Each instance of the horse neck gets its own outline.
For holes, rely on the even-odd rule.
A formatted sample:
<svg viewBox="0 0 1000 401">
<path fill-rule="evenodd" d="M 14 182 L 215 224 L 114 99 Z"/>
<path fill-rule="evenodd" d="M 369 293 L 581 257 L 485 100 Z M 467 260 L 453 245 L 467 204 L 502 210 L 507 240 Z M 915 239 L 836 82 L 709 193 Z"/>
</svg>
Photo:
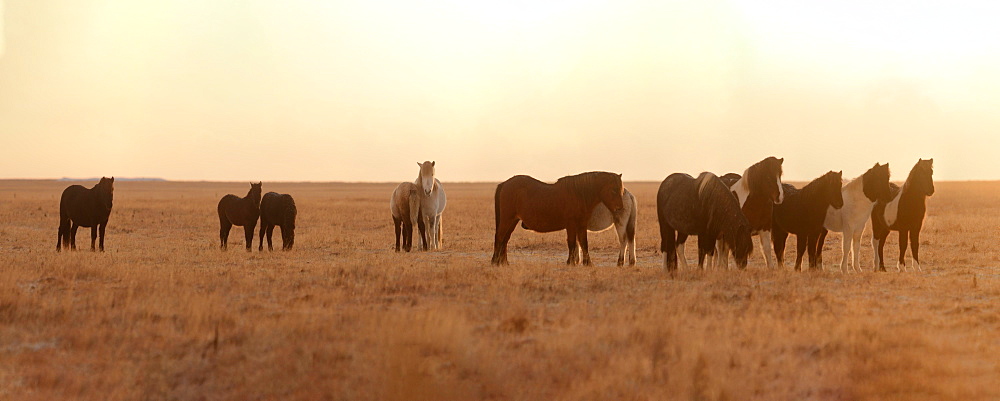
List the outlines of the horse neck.
<svg viewBox="0 0 1000 401">
<path fill-rule="evenodd" d="M 922 201 L 927 197 L 926 195 L 919 193 L 913 189 L 914 183 L 916 179 L 918 179 L 916 171 L 911 171 L 907 179 L 904 183 L 900 190 L 900 199 L 918 199 Z"/>
<path fill-rule="evenodd" d="M 570 181 L 563 181 L 562 185 L 565 189 L 578 195 L 582 199 L 588 207 L 593 206 L 600 202 L 600 199 L 596 192 L 598 186 L 596 180 L 588 177 Z"/>
<path fill-rule="evenodd" d="M 256 204 L 259 204 L 261 199 L 261 195 L 259 191 L 255 193 L 255 192 L 252 188 L 248 193 L 243 199 L 255 201 Z"/>
</svg>

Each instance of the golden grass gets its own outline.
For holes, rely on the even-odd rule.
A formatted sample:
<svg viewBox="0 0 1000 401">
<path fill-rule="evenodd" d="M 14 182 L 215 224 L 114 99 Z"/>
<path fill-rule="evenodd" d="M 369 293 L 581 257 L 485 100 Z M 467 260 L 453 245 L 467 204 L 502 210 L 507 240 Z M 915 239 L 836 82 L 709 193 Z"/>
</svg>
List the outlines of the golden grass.
<svg viewBox="0 0 1000 401">
<path fill-rule="evenodd" d="M 984 400 L 1000 398 L 1000 314 L 996 228 L 1000 226 L 1000 183 L 938 183 L 924 230 L 923 273 L 863 273 L 768 271 L 755 252 L 748 271 L 684 271 L 672 280 L 662 274 L 655 217 L 655 183 L 627 183 L 640 202 L 637 267 L 615 268 L 616 242 L 610 232 L 591 235 L 595 267 L 566 267 L 563 233 L 536 234 L 517 229 L 511 242 L 510 267 L 490 267 L 493 227 L 491 184 L 447 184 L 450 201 L 444 216 L 444 251 L 395 254 L 388 200 L 392 184 L 265 184 L 265 189 L 294 194 L 300 211 L 294 252 L 243 252 L 241 236 L 233 232 L 229 252 L 218 251 L 216 202 L 225 193 L 246 194 L 246 183 L 118 183 L 105 254 L 54 252 L 59 196 L 65 182 L 1 181 L 0 192 L 0 400 L 85 399 L 215 400 L 356 399 L 416 400 L 477 399 L 644 399 L 742 400 L 747 399 L 867 399 Z M 839 262 L 840 236 L 830 235 L 824 260 Z M 896 265 L 895 233 L 886 248 L 890 267 Z M 862 261 L 870 271 L 872 257 L 867 236 Z M 87 250 L 90 231 L 81 229 L 77 243 Z M 696 259 L 692 239 L 688 259 Z"/>
</svg>

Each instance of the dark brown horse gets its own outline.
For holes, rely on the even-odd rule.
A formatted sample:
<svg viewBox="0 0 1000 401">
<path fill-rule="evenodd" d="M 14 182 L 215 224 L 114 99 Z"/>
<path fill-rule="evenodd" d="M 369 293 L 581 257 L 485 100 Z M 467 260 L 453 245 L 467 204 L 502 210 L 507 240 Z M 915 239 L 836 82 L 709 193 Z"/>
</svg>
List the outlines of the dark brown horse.
<svg viewBox="0 0 1000 401">
<path fill-rule="evenodd" d="M 272 192 L 268 192 L 262 198 L 260 204 L 260 242 L 259 251 L 263 251 L 263 243 L 265 235 L 267 240 L 268 250 L 272 251 L 272 236 L 275 225 L 280 227 L 282 239 L 282 250 L 291 250 L 293 246 L 295 237 L 295 223 L 297 211 L 295 203 L 291 195 Z"/>
<path fill-rule="evenodd" d="M 232 194 L 225 195 L 220 201 L 217 208 L 220 222 L 220 233 L 221 247 L 223 250 L 227 249 L 228 236 L 233 225 L 244 227 L 246 244 L 246 250 L 251 252 L 253 234 L 260 215 L 260 208 L 262 183 L 255 184 L 251 183 L 251 188 L 246 196 L 242 198 Z"/>
<path fill-rule="evenodd" d="M 899 231 L 899 258 L 897 264 L 897 270 L 905 270 L 905 254 L 908 239 L 912 249 L 912 254 L 914 265 L 918 271 L 922 271 L 919 262 L 920 233 L 926 212 L 926 198 L 934 194 L 935 190 L 933 180 L 933 159 L 924 160 L 920 159 L 912 169 L 902 188 L 890 183 L 892 200 L 888 202 L 877 201 L 872 212 L 873 244 L 875 255 L 875 265 L 881 271 L 885 271 L 883 251 L 886 239 L 891 231 Z"/>
<path fill-rule="evenodd" d="M 831 171 L 812 181 L 800 190 L 789 184 L 784 184 L 785 199 L 782 204 L 774 206 L 773 223 L 771 234 L 778 266 L 783 266 L 786 240 L 790 233 L 797 235 L 797 250 L 795 270 L 801 270 L 802 257 L 808 252 L 810 268 L 818 268 L 823 245 L 817 242 L 825 234 L 824 223 L 828 208 L 840 209 L 844 204 L 842 193 L 842 172 Z"/>
<path fill-rule="evenodd" d="M 677 270 L 678 256 L 686 267 L 683 251 L 685 241 L 689 235 L 698 235 L 699 267 L 703 268 L 706 256 L 714 255 L 716 241 L 724 242 L 732 252 L 738 266 L 745 269 L 752 246 L 750 224 L 740 210 L 739 204 L 726 185 L 712 173 L 704 172 L 696 179 L 687 174 L 677 173 L 670 175 L 661 183 L 657 195 L 657 214 L 661 238 L 660 249 L 664 254 L 664 270 L 671 273 Z"/>
<path fill-rule="evenodd" d="M 622 197 L 624 189 L 620 174 L 604 172 L 590 172 L 561 178 L 554 184 L 548 184 L 524 175 L 515 176 L 498 185 L 495 194 L 495 208 L 496 228 L 492 265 L 507 264 L 507 244 L 519 220 L 523 228 L 542 233 L 566 229 L 569 252 L 567 264 L 580 263 L 580 248 L 582 252 L 582 264 L 590 265 L 587 235 L 588 222 L 596 205 L 601 202 L 611 211 L 616 212 L 624 208 Z"/>
<path fill-rule="evenodd" d="M 742 211 L 750 223 L 753 235 L 759 234 L 762 254 L 768 267 L 773 267 L 770 231 L 772 223 L 774 205 L 782 203 L 784 196 L 781 180 L 783 159 L 768 157 L 747 168 L 742 176 L 732 173 L 724 175 L 729 180 L 739 177 L 736 181 L 729 185 L 730 189 L 736 196 L 740 203 Z M 720 253 L 719 263 L 728 264 L 726 248 L 724 243 L 718 242 Z"/>
<path fill-rule="evenodd" d="M 95 243 L 99 231 L 100 239 L 100 251 L 104 252 L 105 231 L 113 205 L 114 177 L 110 178 L 103 177 L 93 188 L 88 189 L 80 185 L 73 185 L 68 187 L 63 191 L 60 202 L 60 221 L 57 240 L 57 252 L 64 246 L 76 250 L 76 234 L 79 227 L 91 227 L 91 251 L 96 250 Z"/>
</svg>

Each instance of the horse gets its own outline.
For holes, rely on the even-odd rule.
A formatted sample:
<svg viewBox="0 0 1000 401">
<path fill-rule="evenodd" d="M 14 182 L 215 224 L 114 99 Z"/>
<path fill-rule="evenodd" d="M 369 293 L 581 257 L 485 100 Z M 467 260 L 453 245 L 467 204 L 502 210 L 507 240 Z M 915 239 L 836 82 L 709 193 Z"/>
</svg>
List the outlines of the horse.
<svg viewBox="0 0 1000 401">
<path fill-rule="evenodd" d="M 217 208 L 220 222 L 220 231 L 221 249 L 225 251 L 228 247 L 228 236 L 233 225 L 244 227 L 246 244 L 246 249 L 249 253 L 252 249 L 252 240 L 254 232 L 260 213 L 261 192 L 262 182 L 255 184 L 251 183 L 251 188 L 246 196 L 242 198 L 232 194 L 225 195 L 220 201 Z"/>
<path fill-rule="evenodd" d="M 759 235 L 761 250 L 768 268 L 772 268 L 774 264 L 772 253 L 770 232 L 773 218 L 773 206 L 781 204 L 784 198 L 784 189 L 781 180 L 783 159 L 768 157 L 746 169 L 742 176 L 732 173 L 724 175 L 730 183 L 728 187 L 738 199 L 741 209 L 751 225 L 753 235 Z M 718 257 L 715 262 L 722 267 L 728 266 L 728 253 L 725 248 L 726 244 L 720 241 L 717 245 L 718 249 Z"/>
<path fill-rule="evenodd" d="M 446 195 L 440 181 L 435 178 L 435 161 L 426 161 L 422 163 L 417 163 L 420 168 L 418 176 L 414 183 L 419 188 L 420 202 L 419 215 L 425 227 L 421 234 L 425 250 L 441 249 L 443 232 L 442 221 L 442 214 L 446 206 Z"/>
<path fill-rule="evenodd" d="M 420 202 L 419 187 L 411 182 L 403 182 L 396 187 L 390 199 L 390 210 L 394 223 L 396 243 L 395 244 L 395 251 L 400 252 L 400 240 L 402 237 L 402 247 L 406 252 L 410 252 L 412 248 L 412 242 L 413 226 L 418 227 L 418 235 L 422 243 L 425 236 L 425 226 L 420 216 Z"/>
<path fill-rule="evenodd" d="M 554 184 L 549 184 L 525 175 L 517 175 L 499 184 L 496 189 L 494 199 L 496 227 L 492 265 L 509 264 L 507 257 L 507 246 L 512 233 L 520 220 L 522 228 L 543 233 L 566 230 L 569 254 L 566 264 L 571 265 L 580 263 L 582 249 L 582 264 L 591 265 L 587 236 L 587 227 L 596 205 L 602 204 L 617 215 L 625 208 L 623 200 L 624 190 L 620 174 L 605 172 L 588 172 L 558 179 Z"/>
<path fill-rule="evenodd" d="M 282 239 L 282 250 L 291 250 L 293 246 L 295 237 L 295 221 L 297 213 L 296 205 L 291 195 L 272 192 L 268 192 L 262 198 L 260 204 L 260 240 L 259 251 L 263 251 L 263 243 L 265 235 L 267 240 L 268 250 L 272 251 L 272 236 L 275 225 L 280 227 Z"/>
<path fill-rule="evenodd" d="M 618 266 L 623 266 L 628 252 L 628 260 L 630 265 L 636 265 L 635 233 L 637 216 L 637 204 L 636 199 L 632 193 L 624 189 L 622 200 L 624 208 L 617 213 L 612 213 L 607 207 L 600 203 L 596 205 L 587 226 L 588 232 L 602 232 L 614 226 L 616 230 L 620 246 Z"/>
<path fill-rule="evenodd" d="M 688 235 L 698 235 L 699 267 L 704 268 L 705 258 L 715 252 L 716 241 L 722 241 L 731 249 L 738 267 L 745 268 L 747 264 L 747 259 L 752 250 L 751 225 L 740 209 L 740 205 L 727 186 L 712 173 L 703 172 L 696 179 L 685 173 L 673 173 L 660 184 L 657 196 L 657 216 L 661 235 L 660 249 L 664 254 L 664 270 L 669 273 L 677 271 L 678 254 L 684 268 L 688 267 L 684 255 L 684 244 Z"/>
<path fill-rule="evenodd" d="M 888 164 L 881 165 L 876 163 L 873 167 L 860 176 L 843 185 L 842 194 L 844 201 L 844 206 L 839 209 L 831 207 L 827 209 L 824 225 L 824 229 L 819 238 L 817 245 L 821 250 L 828 231 L 842 232 L 842 258 L 840 266 L 843 273 L 847 273 L 849 268 L 849 260 L 854 259 L 852 268 L 861 273 L 860 261 L 861 239 L 866 226 L 876 201 L 882 201 L 887 202 L 891 200 L 889 179 L 890 172 Z M 819 251 L 819 267 L 823 265 L 822 254 Z"/>
<path fill-rule="evenodd" d="M 778 266 L 783 266 L 785 245 L 789 234 L 795 234 L 797 238 L 797 249 L 795 271 L 800 271 L 803 257 L 808 251 L 810 269 L 820 268 L 819 261 L 822 250 L 822 244 L 818 242 L 825 230 L 824 223 L 828 208 L 839 209 L 845 204 L 842 192 L 842 172 L 830 171 L 806 185 L 800 190 L 789 184 L 783 184 L 785 196 L 783 203 L 774 207 L 773 220 L 771 235 Z"/>
<path fill-rule="evenodd" d="M 96 251 L 95 242 L 99 232 L 100 239 L 99 244 L 100 252 L 104 251 L 105 234 L 106 228 L 113 205 L 114 178 L 102 177 L 98 183 L 89 189 L 79 185 L 71 185 L 63 191 L 60 201 L 60 216 L 56 250 L 60 251 L 63 246 L 76 250 L 76 234 L 79 226 L 91 228 L 91 250 Z"/>
<path fill-rule="evenodd" d="M 905 255 L 908 239 L 912 248 L 913 263 L 917 271 L 922 271 L 919 262 L 919 237 L 926 211 L 926 198 L 933 195 L 935 191 L 933 180 L 933 159 L 924 160 L 920 158 L 909 174 L 902 188 L 892 184 L 891 191 L 892 199 L 887 202 L 878 201 L 875 205 L 872 212 L 873 237 L 872 242 L 875 253 L 875 264 L 880 271 L 885 271 L 883 251 L 886 239 L 891 231 L 899 231 L 899 258 L 897 264 L 897 271 L 906 270 Z"/>
</svg>

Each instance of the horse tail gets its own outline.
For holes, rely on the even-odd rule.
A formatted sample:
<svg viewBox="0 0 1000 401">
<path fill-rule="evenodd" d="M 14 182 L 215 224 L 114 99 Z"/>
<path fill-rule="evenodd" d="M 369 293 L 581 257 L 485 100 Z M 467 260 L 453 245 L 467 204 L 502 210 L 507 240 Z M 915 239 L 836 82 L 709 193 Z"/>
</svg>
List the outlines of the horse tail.
<svg viewBox="0 0 1000 401">
<path fill-rule="evenodd" d="M 626 238 L 628 242 L 634 244 L 637 216 L 637 205 L 636 198 L 630 193 L 628 193 L 630 203 L 631 211 L 626 227 Z"/>
<path fill-rule="evenodd" d="M 495 226 L 497 231 L 499 231 L 501 224 L 500 198 L 503 183 L 499 183 L 495 191 L 494 201 L 495 213 Z"/>
</svg>

